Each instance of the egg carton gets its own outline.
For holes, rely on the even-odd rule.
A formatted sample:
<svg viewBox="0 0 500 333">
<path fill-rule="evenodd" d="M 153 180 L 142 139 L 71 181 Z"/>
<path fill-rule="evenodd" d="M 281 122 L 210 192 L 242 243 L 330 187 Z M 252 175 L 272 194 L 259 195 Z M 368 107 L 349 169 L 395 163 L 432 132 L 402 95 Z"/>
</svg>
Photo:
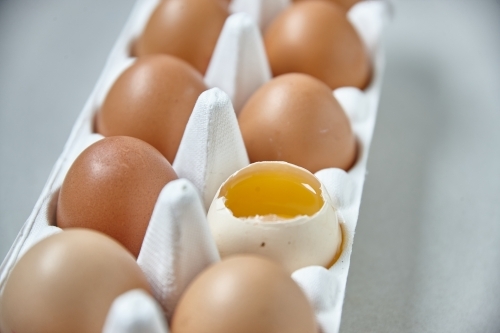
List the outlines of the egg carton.
<svg viewBox="0 0 500 333">
<path fill-rule="evenodd" d="M 208 266 L 220 260 L 206 220 L 207 210 L 219 187 L 230 175 L 249 164 L 248 158 L 238 125 L 237 115 L 248 98 L 256 89 L 271 79 L 271 73 L 265 52 L 261 32 L 277 14 L 290 5 L 289 0 L 233 0 L 230 7 L 232 13 L 225 22 L 204 79 L 210 89 L 200 95 L 189 120 L 173 166 L 180 179 L 169 183 L 162 190 L 156 203 L 137 261 L 149 281 L 156 301 L 142 291 L 131 291 L 118 297 L 110 309 L 103 332 L 169 332 L 164 318 L 169 320 L 182 293 L 195 276 Z M 383 0 L 371 0 L 358 3 L 349 10 L 348 17 L 360 35 L 370 53 L 374 69 L 372 81 L 364 91 L 351 87 L 338 88 L 333 93 L 347 114 L 359 144 L 357 162 L 348 172 L 334 168 L 319 170 L 316 175 L 324 185 L 334 202 L 343 233 L 342 253 L 334 265 L 328 269 L 317 266 L 306 267 L 293 272 L 292 277 L 304 291 L 313 306 L 321 332 L 336 333 L 339 329 L 355 228 L 358 217 L 369 149 L 375 124 L 384 67 L 382 32 L 391 15 L 391 6 Z M 78 155 L 87 147 L 104 137 L 94 132 L 94 118 L 114 80 L 133 63 L 130 51 L 159 0 L 138 0 L 109 57 L 103 71 L 74 126 L 62 153 L 57 161 L 31 214 L 23 226 L 0 268 L 0 297 L 9 273 L 19 259 L 33 244 L 62 230 L 55 225 L 56 208 L 59 189 L 69 168 Z"/>
</svg>

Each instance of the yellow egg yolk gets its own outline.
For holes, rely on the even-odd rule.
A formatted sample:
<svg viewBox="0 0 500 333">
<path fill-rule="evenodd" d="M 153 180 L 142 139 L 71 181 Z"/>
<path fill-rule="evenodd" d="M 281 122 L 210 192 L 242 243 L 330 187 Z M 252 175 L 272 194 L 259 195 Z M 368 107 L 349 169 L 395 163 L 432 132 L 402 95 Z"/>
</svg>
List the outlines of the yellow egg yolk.
<svg viewBox="0 0 500 333">
<path fill-rule="evenodd" d="M 311 216 L 320 210 L 324 203 L 324 201 L 321 195 L 320 183 L 308 175 L 295 172 L 283 172 L 276 170 L 268 170 L 270 171 L 258 172 L 244 175 L 235 179 L 227 183 L 221 191 L 220 197 L 225 197 L 225 204 L 227 208 L 231 210 L 234 216 L 239 218 L 260 216 L 265 217 L 264 220 L 287 219 L 291 219 L 303 215 Z"/>
</svg>

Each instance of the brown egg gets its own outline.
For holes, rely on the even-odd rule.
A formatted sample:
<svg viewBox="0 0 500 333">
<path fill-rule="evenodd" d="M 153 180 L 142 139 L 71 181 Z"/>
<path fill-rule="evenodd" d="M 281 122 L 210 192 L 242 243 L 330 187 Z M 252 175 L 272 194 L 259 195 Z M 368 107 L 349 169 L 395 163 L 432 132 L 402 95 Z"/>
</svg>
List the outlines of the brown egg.
<svg viewBox="0 0 500 333">
<path fill-rule="evenodd" d="M 326 0 L 324 1 L 329 1 L 336 4 L 341 6 L 342 7 L 346 10 L 350 9 L 353 5 L 363 0 Z M 316 1 L 314 0 L 293 0 L 293 2 L 312 1 Z"/>
<path fill-rule="evenodd" d="M 136 55 L 140 57 L 149 54 L 160 53 L 169 54 L 180 58 L 188 62 L 197 69 L 200 73 L 205 74 L 217 41 L 226 19 L 229 15 L 227 1 L 221 0 L 165 0 L 160 3 L 151 16 L 144 30 L 135 47 Z"/>
<path fill-rule="evenodd" d="M 229 5 L 230 5 L 232 0 L 215 0 L 221 3 L 224 7 L 225 9 L 226 7 L 229 11 Z"/>
<path fill-rule="evenodd" d="M 265 44 L 272 71 L 275 76 L 287 73 L 297 72 L 311 75 L 323 81 L 333 89 L 345 86 L 351 86 L 364 89 L 370 81 L 371 69 L 370 59 L 366 49 L 361 39 L 347 18 L 341 7 L 322 0 L 300 2 L 292 5 L 278 16 L 265 32 Z"/>
<path fill-rule="evenodd" d="M 74 228 L 49 237 L 34 245 L 16 264 L 6 282 L 0 305 L 0 319 L 4 333 L 101 333 L 109 308 L 116 297 L 127 291 L 138 288 L 150 292 L 148 282 L 131 254 L 117 242 L 105 235 L 94 231 Z"/>
<path fill-rule="evenodd" d="M 348 119 L 342 108 L 333 96 L 332 92 L 326 84 L 308 75 L 295 73 L 283 75 L 273 79 L 254 93 L 242 110 L 238 120 L 247 151 L 251 162 L 266 161 L 285 161 L 302 167 L 313 173 L 325 168 L 335 167 L 347 170 L 354 164 L 356 156 L 356 141 Z"/>
<path fill-rule="evenodd" d="M 247 255 L 231 257 L 206 269 L 193 281 L 183 295 L 173 315 L 171 329 L 172 333 L 191 333 L 195 332 L 212 333 L 276 333 L 280 332 L 295 333 L 318 333 L 312 308 L 302 291 L 283 268 L 274 262 L 263 257 Z"/>
<path fill-rule="evenodd" d="M 96 118 L 96 131 L 105 136 L 125 135 L 135 137 L 145 141 L 157 148 L 172 164 L 176 154 L 186 126 L 197 99 L 202 92 L 207 89 L 200 74 L 185 62 L 174 57 L 165 55 L 154 55 L 139 59 L 130 67 L 121 74 L 110 90 Z"/>
<path fill-rule="evenodd" d="M 109 137 L 95 143 L 82 152 L 72 165 L 66 176 L 60 191 L 57 206 L 57 225 L 62 228 L 70 228 L 75 227 L 88 228 L 100 231 L 116 239 L 128 249 L 134 256 L 138 256 L 154 207 L 160 192 L 168 182 L 178 178 L 168 161 L 154 148 L 141 140 L 129 137 Z"/>
</svg>

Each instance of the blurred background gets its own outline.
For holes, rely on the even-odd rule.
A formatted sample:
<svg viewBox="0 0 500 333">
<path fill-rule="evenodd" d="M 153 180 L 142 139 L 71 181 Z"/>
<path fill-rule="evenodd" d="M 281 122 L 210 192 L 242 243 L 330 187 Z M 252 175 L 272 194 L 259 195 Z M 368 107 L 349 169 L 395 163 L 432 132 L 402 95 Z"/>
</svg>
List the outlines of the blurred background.
<svg viewBox="0 0 500 333">
<path fill-rule="evenodd" d="M 500 332 L 500 1 L 488 0 L 394 0 L 395 17 L 386 32 L 387 65 L 377 124 L 368 164 L 368 172 L 353 251 L 340 332 Z M 133 5 L 134 0 L 97 0 L 75 1 L 47 0 L 0 0 L 0 260 L 4 258 L 22 225 L 29 215 L 69 135 L 71 128 L 98 78 L 106 59 Z"/>
</svg>

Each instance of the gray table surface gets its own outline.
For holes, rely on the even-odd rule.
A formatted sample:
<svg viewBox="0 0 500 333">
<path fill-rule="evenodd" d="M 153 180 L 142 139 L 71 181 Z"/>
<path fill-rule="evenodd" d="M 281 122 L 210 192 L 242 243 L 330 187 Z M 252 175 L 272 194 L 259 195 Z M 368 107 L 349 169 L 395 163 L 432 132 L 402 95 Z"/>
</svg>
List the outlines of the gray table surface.
<svg viewBox="0 0 500 333">
<path fill-rule="evenodd" d="M 368 163 L 368 172 L 354 246 L 340 332 L 500 332 L 500 2 L 491 0 L 474 1 L 456 0 L 402 0 L 394 2 L 396 15 L 387 32 L 387 66 L 377 125 Z M 30 213 L 84 103 L 103 68 L 105 60 L 132 7 L 133 0 L 40 1 L 18 0 L 0 0 L 0 259 L 5 256 L 17 233 Z"/>
</svg>

